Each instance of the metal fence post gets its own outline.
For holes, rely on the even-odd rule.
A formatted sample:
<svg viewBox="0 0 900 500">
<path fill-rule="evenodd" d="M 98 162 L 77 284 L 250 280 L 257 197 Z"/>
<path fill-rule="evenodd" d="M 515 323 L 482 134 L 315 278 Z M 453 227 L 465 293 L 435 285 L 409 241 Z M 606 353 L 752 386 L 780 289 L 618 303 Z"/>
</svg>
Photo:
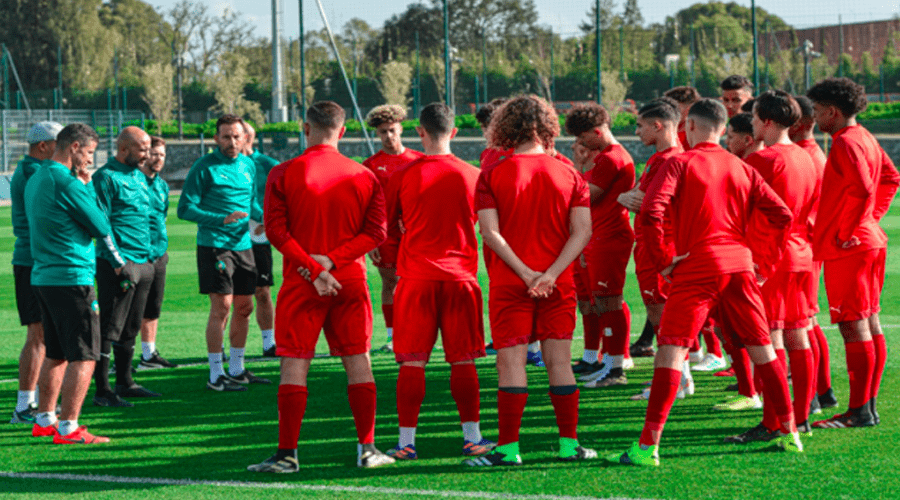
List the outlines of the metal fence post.
<svg viewBox="0 0 900 500">
<path fill-rule="evenodd" d="M 2 140 L 3 172 L 9 172 L 8 163 L 8 137 L 7 114 L 7 110 L 0 110 L 0 127 L 2 127 Z"/>
<path fill-rule="evenodd" d="M 200 136 L 200 157 L 204 156 L 205 154 L 205 142 L 204 133 L 201 129 Z"/>
</svg>

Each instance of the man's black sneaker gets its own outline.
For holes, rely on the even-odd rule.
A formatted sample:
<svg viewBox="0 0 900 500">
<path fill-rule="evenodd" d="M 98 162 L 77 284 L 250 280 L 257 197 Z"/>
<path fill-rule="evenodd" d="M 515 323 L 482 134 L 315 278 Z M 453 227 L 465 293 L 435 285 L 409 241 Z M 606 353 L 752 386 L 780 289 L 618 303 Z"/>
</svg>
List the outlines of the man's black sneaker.
<svg viewBox="0 0 900 500">
<path fill-rule="evenodd" d="M 147 389 L 136 383 L 130 386 L 118 385 L 115 386 L 115 393 L 119 396 L 123 397 L 136 398 L 159 397 L 161 396 L 161 394 Z"/>
<path fill-rule="evenodd" d="M 94 396 L 92 401 L 94 406 L 109 407 L 133 407 L 134 404 L 121 398 L 121 397 L 112 392 L 97 392 Z"/>
<path fill-rule="evenodd" d="M 277 346 L 273 345 L 269 348 L 263 350 L 263 357 L 277 357 L 276 350 Z"/>
<path fill-rule="evenodd" d="M 582 359 L 575 362 L 572 366 L 572 370 L 574 375 L 580 375 L 594 372 L 599 370 L 600 362 L 598 361 L 591 363 L 587 362 Z"/>
<path fill-rule="evenodd" d="M 809 415 L 816 415 L 822 413 L 822 409 L 818 399 L 818 397 L 812 397 L 810 401 L 809 411 Z"/>
<path fill-rule="evenodd" d="M 495 450 L 492 453 L 478 457 L 467 459 L 463 461 L 464 465 L 475 467 L 510 466 L 520 466 L 523 464 L 519 455 L 509 456 Z"/>
<path fill-rule="evenodd" d="M 629 349 L 629 353 L 632 358 L 639 357 L 651 357 L 655 356 L 655 350 L 651 344 L 646 344 L 638 342 L 631 345 Z"/>
<path fill-rule="evenodd" d="M 761 423 L 756 426 L 740 434 L 724 438 L 724 443 L 732 443 L 743 444 L 753 442 L 768 442 L 780 436 L 780 433 L 776 431 L 774 432 L 769 430 Z"/>
<path fill-rule="evenodd" d="M 169 368 L 174 368 L 179 365 L 172 363 L 161 356 L 157 350 L 152 353 L 150 358 L 146 359 L 142 356 L 137 369 L 146 369 Z"/>
<path fill-rule="evenodd" d="M 817 398 L 822 409 L 834 408 L 838 406 L 838 402 L 834 393 L 833 388 L 829 387 L 827 391 L 817 397 Z"/>
<path fill-rule="evenodd" d="M 856 427 L 869 427 L 877 425 L 870 409 L 868 402 L 859 408 L 849 409 L 846 413 L 834 415 L 832 418 L 815 422 L 812 424 L 814 428 L 827 429 L 836 429 Z"/>
<path fill-rule="evenodd" d="M 256 376 L 249 371 L 245 369 L 240 375 L 234 376 L 229 375 L 229 378 L 236 382 L 240 384 L 271 384 L 271 380 L 264 378 Z"/>
<path fill-rule="evenodd" d="M 233 392 L 246 391 L 247 388 L 229 377 L 225 375 L 220 375 L 215 382 L 207 381 L 207 388 L 221 392 Z"/>
</svg>

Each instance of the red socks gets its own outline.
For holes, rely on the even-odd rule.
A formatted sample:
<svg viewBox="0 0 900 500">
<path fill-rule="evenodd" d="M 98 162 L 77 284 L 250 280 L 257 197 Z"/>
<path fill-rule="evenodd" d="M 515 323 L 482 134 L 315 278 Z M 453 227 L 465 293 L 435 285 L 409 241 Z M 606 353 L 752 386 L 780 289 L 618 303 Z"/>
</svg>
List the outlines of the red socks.
<svg viewBox="0 0 900 500">
<path fill-rule="evenodd" d="M 874 369 L 876 360 L 874 342 L 870 341 L 846 342 L 846 361 L 849 378 L 849 399 L 848 406 L 852 409 L 858 408 L 867 403 L 871 395 Z"/>
<path fill-rule="evenodd" d="M 712 328 L 703 328 L 701 331 L 708 353 L 712 354 L 718 357 L 723 357 L 723 354 L 720 341 L 719 340 Z"/>
<path fill-rule="evenodd" d="M 550 397 L 556 417 L 560 437 L 566 438 L 577 439 L 578 410 L 579 402 L 579 391 L 576 386 L 568 386 L 554 387 L 550 386 Z M 569 394 L 558 394 L 566 391 Z"/>
<path fill-rule="evenodd" d="M 756 369 L 763 381 L 764 401 L 764 425 L 766 423 L 765 409 L 769 408 L 777 422 L 774 426 L 765 425 L 771 430 L 780 430 L 785 433 L 795 431 L 795 426 L 791 425 L 793 418 L 792 404 L 786 378 L 786 368 L 782 361 L 780 359 L 761 365 L 756 365 Z M 783 354 L 784 350 L 778 350 Z"/>
<path fill-rule="evenodd" d="M 746 397 L 751 398 L 759 393 L 754 386 L 752 370 L 752 363 L 745 348 L 734 348 L 731 353 L 732 357 L 732 368 L 734 372 L 738 386 L 738 393 Z"/>
<path fill-rule="evenodd" d="M 811 399 L 814 393 L 813 377 L 815 376 L 815 368 L 812 349 L 802 349 L 789 351 L 790 363 L 791 367 L 794 402 L 793 408 L 795 417 L 797 422 L 802 423 L 807 421 L 809 417 L 809 408 Z"/>
<path fill-rule="evenodd" d="M 287 450 L 296 449 L 298 445 L 299 434 L 308 399 L 308 390 L 306 386 L 284 384 L 279 386 L 277 395 L 279 418 L 279 441 L 278 448 Z"/>
<path fill-rule="evenodd" d="M 601 336 L 601 331 L 600 316 L 596 314 L 592 313 L 582 316 L 584 331 L 584 348 L 587 350 L 595 350 L 599 351 Z"/>
<path fill-rule="evenodd" d="M 625 355 L 628 351 L 630 340 L 631 315 L 627 303 L 623 303 L 622 310 L 610 311 L 603 314 L 607 318 L 608 326 L 612 331 L 612 335 L 609 339 L 609 348 L 607 352 L 610 356 L 621 355 Z"/>
<path fill-rule="evenodd" d="M 640 444 L 650 446 L 658 444 L 659 438 L 677 394 L 682 375 L 681 370 L 675 370 L 668 368 L 655 368 L 653 376 L 644 427 L 639 442 Z"/>
<path fill-rule="evenodd" d="M 393 328 L 393 304 L 382 304 L 382 310 L 384 317 L 386 328 Z"/>
<path fill-rule="evenodd" d="M 518 442 L 521 423 L 528 395 L 526 387 L 502 387 L 498 389 L 498 423 L 499 429 L 498 446 Z"/>
<path fill-rule="evenodd" d="M 425 377 L 425 370 L 421 367 L 401 365 L 399 371 L 397 382 L 397 409 L 399 424 L 400 427 L 417 427 L 418 418 L 426 390 Z"/>
<path fill-rule="evenodd" d="M 460 422 L 480 422 L 480 386 L 475 364 L 459 364 L 451 366 L 450 384 L 451 394 L 456 404 L 460 417 Z M 398 403 L 400 398 L 399 389 L 398 391 Z M 423 381 L 423 395 L 424 393 L 424 379 Z"/>
<path fill-rule="evenodd" d="M 376 386 L 374 382 L 367 382 L 358 384 L 348 385 L 347 390 L 350 405 L 358 435 L 359 444 L 370 444 L 374 443 L 375 420 L 376 410 Z"/>
<path fill-rule="evenodd" d="M 885 335 L 872 335 L 875 355 L 875 363 L 870 393 L 870 399 L 876 397 L 878 395 L 883 373 L 886 363 L 886 358 L 887 352 L 886 348 Z"/>
<path fill-rule="evenodd" d="M 830 352 L 828 344 L 820 325 L 815 324 L 810 332 L 816 336 L 820 354 L 817 366 L 817 374 L 816 381 L 818 394 L 823 394 L 832 386 L 831 377 Z"/>
<path fill-rule="evenodd" d="M 813 393 L 815 397 L 817 388 L 818 376 L 818 369 L 821 359 L 821 354 L 819 344 L 819 340 L 816 334 L 814 333 L 812 327 L 807 331 L 813 359 L 813 372 L 811 373 Z"/>
</svg>

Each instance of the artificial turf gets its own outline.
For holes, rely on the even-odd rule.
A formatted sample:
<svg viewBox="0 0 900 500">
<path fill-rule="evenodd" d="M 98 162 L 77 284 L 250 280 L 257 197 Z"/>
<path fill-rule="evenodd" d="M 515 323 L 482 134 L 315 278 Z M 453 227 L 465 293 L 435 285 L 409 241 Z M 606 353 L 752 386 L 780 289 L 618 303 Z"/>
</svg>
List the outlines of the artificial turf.
<svg viewBox="0 0 900 500">
<path fill-rule="evenodd" d="M 460 496 L 510 498 L 515 496 L 665 498 L 893 498 L 900 489 L 898 413 L 900 405 L 897 359 L 889 357 L 879 400 L 882 425 L 870 429 L 823 430 L 804 440 L 806 451 L 802 456 L 779 453 L 767 444 L 725 445 L 721 437 L 743 431 L 759 421 L 761 412 L 716 413 L 710 407 L 724 397 L 729 380 L 696 373 L 697 394 L 674 405 L 661 446 L 662 467 L 647 470 L 618 466 L 599 461 L 565 464 L 555 461 L 556 427 L 543 370 L 529 367 L 530 397 L 524 416 L 521 443 L 524 467 L 477 471 L 461 465 L 461 433 L 449 386 L 449 369 L 438 350 L 426 372 L 428 390 L 416 434 L 419 460 L 371 470 L 355 468 L 355 433 L 346 396 L 346 380 L 338 358 L 315 358 L 309 380 L 310 398 L 301 434 L 299 474 L 275 476 L 246 472 L 246 466 L 270 456 L 277 443 L 276 385 L 279 371 L 277 360 L 253 360 L 262 353 L 259 332 L 252 320 L 247 352 L 252 372 L 273 379 L 273 385 L 254 385 L 245 393 L 217 393 L 204 388 L 207 375 L 204 333 L 209 301 L 197 292 L 194 252 L 196 226 L 176 219 L 173 212 L 169 219 L 170 257 L 166 295 L 157 343 L 162 354 L 173 361 L 194 366 L 138 372 L 135 380 L 165 395 L 154 400 L 136 400 L 133 408 L 100 408 L 90 405 L 91 390 L 79 422 L 112 439 L 112 443 L 94 446 L 53 446 L 48 439 L 31 438 L 28 426 L 6 424 L 15 402 L 17 360 L 25 335 L 16 315 L 11 258 L 13 240 L 8 208 L 0 208 L 0 263 L 0 333 L 0 472 L 19 473 L 97 475 L 147 479 L 114 483 L 58 477 L 14 477 L 0 474 L 0 497 L 31 498 L 51 494 L 79 498 L 207 498 L 309 496 L 336 498 L 366 498 L 376 495 L 435 497 Z M 628 374 L 628 386 L 581 391 L 580 442 L 604 454 L 624 450 L 639 434 L 647 403 L 628 401 L 651 377 L 651 359 L 642 357 Z M 391 355 L 374 354 L 373 368 L 378 389 L 377 445 L 385 451 L 396 443 L 397 424 L 395 390 L 397 367 Z M 881 316 L 890 353 L 900 352 L 896 333 L 900 324 L 898 279 L 900 256 L 889 250 Z M 487 438 L 497 438 L 496 375 L 491 357 L 477 361 L 482 390 L 482 428 Z M 835 328 L 825 328 L 831 348 L 834 385 L 842 405 L 846 405 L 847 382 L 842 343 Z M 370 266 L 369 278 L 375 314 L 375 347 L 385 342 L 377 271 Z M 632 272 L 625 293 L 633 314 L 632 332 L 637 335 L 645 319 Z M 900 241 L 900 206 L 895 205 L 882 223 L 892 241 Z M 574 341 L 573 356 L 581 355 L 581 341 Z M 206 482 L 201 484 L 174 484 L 179 479 Z M 479 277 L 486 293 L 487 279 L 483 269 Z M 217 481 L 233 481 L 241 484 L 212 484 Z M 275 251 L 276 270 L 282 261 Z M 318 352 L 328 352 L 323 341 Z"/>
</svg>

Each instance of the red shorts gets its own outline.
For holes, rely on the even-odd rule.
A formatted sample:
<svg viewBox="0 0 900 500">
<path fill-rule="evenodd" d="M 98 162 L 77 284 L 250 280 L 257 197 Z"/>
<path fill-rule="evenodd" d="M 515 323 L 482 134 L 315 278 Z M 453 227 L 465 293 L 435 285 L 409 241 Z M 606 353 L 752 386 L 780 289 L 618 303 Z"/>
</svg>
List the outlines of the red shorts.
<svg viewBox="0 0 900 500">
<path fill-rule="evenodd" d="M 886 249 L 880 248 L 838 259 L 824 261 L 824 278 L 830 313 L 832 323 L 844 322 L 865 319 L 880 311 L 880 297 L 884 282 Z"/>
<path fill-rule="evenodd" d="M 590 289 L 593 296 L 617 296 L 623 294 L 626 278 L 626 269 L 632 252 L 633 240 L 611 239 L 609 240 L 596 240 L 584 252 L 587 262 L 588 273 L 590 280 Z"/>
<path fill-rule="evenodd" d="M 428 361 L 440 329 L 445 360 L 450 363 L 466 361 L 485 356 L 482 296 L 478 283 L 473 281 L 441 281 L 419 280 L 403 278 L 399 282 L 394 294 L 395 314 L 394 319 L 393 348 L 397 362 L 416 361 Z"/>
<path fill-rule="evenodd" d="M 670 285 L 661 274 L 650 266 L 645 265 L 638 260 L 638 253 L 636 248 L 635 257 L 635 271 L 642 299 L 645 305 L 658 305 L 665 304 L 669 293 Z"/>
<path fill-rule="evenodd" d="M 744 345 L 767 345 L 771 343 L 763 302 L 753 274 L 749 272 L 743 272 L 703 278 L 694 278 L 676 275 L 662 316 L 658 339 L 658 345 L 675 345 L 689 348 L 694 342 L 698 334 L 710 315 L 710 311 L 717 306 L 720 314 L 728 318 L 734 327 L 734 332 Z"/>
<path fill-rule="evenodd" d="M 820 282 L 822 270 L 822 261 L 813 261 L 814 267 L 812 274 L 812 279 L 809 284 L 810 288 L 807 292 L 807 296 L 809 303 L 810 316 L 813 316 L 820 312 L 819 301 L 819 296 Z"/>
<path fill-rule="evenodd" d="M 550 339 L 560 339 L 571 340 L 575 329 L 577 300 L 572 280 L 557 281 L 555 291 L 547 299 L 534 299 L 528 296 L 525 284 L 515 285 L 489 286 L 489 316 L 494 346 L 497 349 Z"/>
<path fill-rule="evenodd" d="M 809 318 L 810 314 L 808 294 L 813 280 L 813 272 L 789 272 L 778 270 L 761 286 L 761 291 L 770 329 L 800 329 L 809 326 Z"/>
<path fill-rule="evenodd" d="M 320 297 L 312 284 L 304 280 L 286 280 L 280 289 L 276 306 L 275 325 L 276 355 L 285 357 L 313 359 L 320 332 L 324 329 L 325 336 L 332 356 L 347 356 L 367 353 L 371 347 L 373 316 L 367 283 L 363 280 L 343 282 L 342 287 L 337 296 Z"/>
</svg>

